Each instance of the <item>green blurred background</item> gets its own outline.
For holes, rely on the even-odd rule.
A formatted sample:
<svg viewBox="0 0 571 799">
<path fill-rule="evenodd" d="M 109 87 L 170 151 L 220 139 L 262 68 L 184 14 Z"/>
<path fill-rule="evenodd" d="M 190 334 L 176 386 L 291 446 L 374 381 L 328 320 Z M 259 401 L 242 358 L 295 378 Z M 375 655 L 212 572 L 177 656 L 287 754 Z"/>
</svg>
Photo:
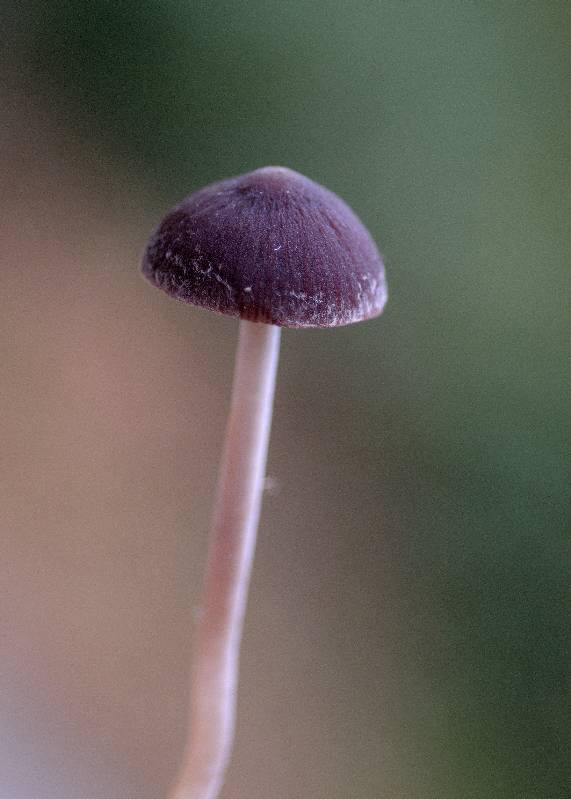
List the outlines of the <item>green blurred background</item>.
<svg viewBox="0 0 571 799">
<path fill-rule="evenodd" d="M 153 799 L 165 795 L 183 746 L 192 607 L 197 603 L 217 463 L 228 402 L 236 323 L 170 302 L 146 286 L 136 272 L 147 236 L 162 214 L 182 196 L 206 183 L 268 164 L 288 165 L 339 193 L 367 223 L 386 259 L 390 299 L 382 318 L 335 331 L 285 331 L 269 467 L 275 486 L 266 496 L 244 643 L 237 743 L 224 798 L 559 799 L 569 796 L 568 678 L 568 325 L 564 314 L 569 287 L 571 6 L 566 2 L 283 2 L 254 0 L 229 2 L 60 2 L 25 2 L 3 9 L 0 260 L 2 359 L 1 480 L 2 590 L 0 795 L 12 799 Z"/>
</svg>

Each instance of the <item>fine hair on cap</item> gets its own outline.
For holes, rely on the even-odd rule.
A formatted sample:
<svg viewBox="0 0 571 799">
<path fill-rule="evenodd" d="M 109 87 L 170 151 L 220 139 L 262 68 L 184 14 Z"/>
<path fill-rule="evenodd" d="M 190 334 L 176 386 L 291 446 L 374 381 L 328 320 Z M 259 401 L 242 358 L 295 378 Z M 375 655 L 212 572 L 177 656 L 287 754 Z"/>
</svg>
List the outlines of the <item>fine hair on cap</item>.
<svg viewBox="0 0 571 799">
<path fill-rule="evenodd" d="M 265 167 L 243 175 L 214 183 L 190 195 L 167 214 L 151 238 L 144 256 L 142 270 L 147 279 L 176 299 L 247 320 L 294 328 L 339 326 L 371 318 L 382 312 L 387 296 L 383 261 L 372 238 L 357 216 L 337 195 L 298 173 L 283 167 Z"/>
</svg>

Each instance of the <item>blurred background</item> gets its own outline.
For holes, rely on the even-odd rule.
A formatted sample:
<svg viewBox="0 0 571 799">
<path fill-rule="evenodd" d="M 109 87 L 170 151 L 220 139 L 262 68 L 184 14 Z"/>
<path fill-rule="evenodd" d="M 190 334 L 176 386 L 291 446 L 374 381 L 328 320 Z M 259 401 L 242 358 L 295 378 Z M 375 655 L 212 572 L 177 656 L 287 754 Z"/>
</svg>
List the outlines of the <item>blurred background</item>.
<svg viewBox="0 0 571 799">
<path fill-rule="evenodd" d="M 203 184 L 268 164 L 288 165 L 339 193 L 369 226 L 386 259 L 390 298 L 385 314 L 375 321 L 331 331 L 285 331 L 268 471 L 275 487 L 266 495 L 244 639 L 237 740 L 223 799 L 442 799 L 564 799 L 569 791 L 566 691 L 569 598 L 566 356 L 569 329 L 564 315 L 570 253 L 570 8 L 567 2 L 366 1 L 102 2 L 22 2 L 2 5 L 0 152 L 0 388 L 0 615 L 0 796 L 9 799 L 158 799 L 175 775 L 184 740 L 192 613 L 198 598 L 237 335 L 237 322 L 176 303 L 144 284 L 137 271 L 149 232 L 171 205 Z"/>
</svg>

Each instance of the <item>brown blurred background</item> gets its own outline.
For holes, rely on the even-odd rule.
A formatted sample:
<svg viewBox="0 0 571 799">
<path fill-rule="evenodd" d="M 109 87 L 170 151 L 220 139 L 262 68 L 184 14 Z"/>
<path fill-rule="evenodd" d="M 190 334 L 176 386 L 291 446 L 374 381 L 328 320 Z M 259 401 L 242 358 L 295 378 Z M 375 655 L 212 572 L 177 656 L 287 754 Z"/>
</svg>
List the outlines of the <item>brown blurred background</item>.
<svg viewBox="0 0 571 799">
<path fill-rule="evenodd" d="M 228 402 L 237 323 L 166 300 L 138 277 L 139 257 L 153 225 L 176 200 L 205 183 L 274 162 L 298 169 L 342 195 L 370 227 L 386 258 L 391 300 L 377 321 L 332 331 L 285 332 L 268 469 L 275 485 L 265 501 L 244 641 L 237 741 L 224 799 L 441 799 L 563 799 L 568 793 L 566 712 L 568 607 L 568 326 L 564 311 L 570 253 L 569 82 L 570 13 L 568 3 L 330 2 L 249 2 L 26 2 L 4 9 L 0 138 L 0 443 L 1 612 L 0 667 L 0 796 L 10 799 L 159 799 L 174 776 L 183 745 L 192 613 L 200 587 L 216 471 Z"/>
</svg>

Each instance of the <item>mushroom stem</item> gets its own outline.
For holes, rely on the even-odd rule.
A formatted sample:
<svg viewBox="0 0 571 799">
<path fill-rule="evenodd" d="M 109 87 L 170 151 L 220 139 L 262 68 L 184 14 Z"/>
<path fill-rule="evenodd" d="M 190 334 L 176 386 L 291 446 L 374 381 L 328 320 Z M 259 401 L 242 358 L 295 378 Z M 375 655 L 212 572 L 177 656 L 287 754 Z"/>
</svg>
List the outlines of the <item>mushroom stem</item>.
<svg viewBox="0 0 571 799">
<path fill-rule="evenodd" d="M 232 392 L 231 406 L 219 476 L 208 563 L 195 635 L 190 700 L 190 733 L 178 781 L 169 799 L 214 799 L 219 795 L 233 744 L 240 644 L 263 489 L 281 330 L 278 326 L 241 320 Z"/>
</svg>

